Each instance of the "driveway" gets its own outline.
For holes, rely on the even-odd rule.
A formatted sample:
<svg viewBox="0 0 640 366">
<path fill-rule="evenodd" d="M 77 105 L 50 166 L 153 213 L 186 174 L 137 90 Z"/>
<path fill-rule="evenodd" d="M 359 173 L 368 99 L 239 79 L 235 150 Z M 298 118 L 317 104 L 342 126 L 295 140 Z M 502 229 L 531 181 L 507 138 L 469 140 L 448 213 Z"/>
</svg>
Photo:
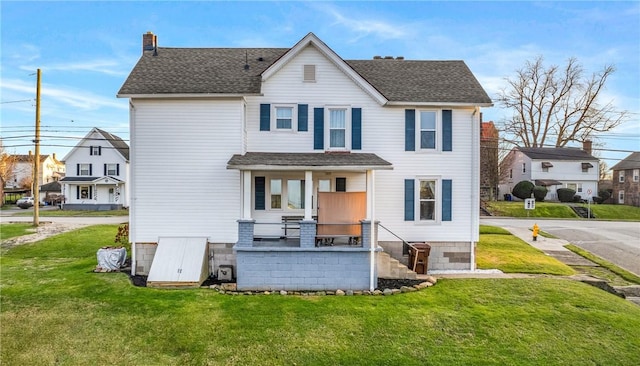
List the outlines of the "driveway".
<svg viewBox="0 0 640 366">
<path fill-rule="evenodd" d="M 640 222 L 634 222 L 579 220 L 539 219 L 524 219 L 489 217 L 482 217 L 479 224 L 497 226 L 507 228 L 531 228 L 536 222 L 541 230 L 556 236 L 597 255 L 615 264 L 640 276 Z"/>
</svg>

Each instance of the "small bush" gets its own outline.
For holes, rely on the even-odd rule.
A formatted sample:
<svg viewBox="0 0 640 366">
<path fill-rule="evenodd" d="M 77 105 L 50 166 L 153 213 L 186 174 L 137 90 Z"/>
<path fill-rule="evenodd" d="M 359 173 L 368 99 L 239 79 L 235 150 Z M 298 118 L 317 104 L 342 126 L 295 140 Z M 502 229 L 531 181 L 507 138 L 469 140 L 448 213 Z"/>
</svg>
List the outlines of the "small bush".
<svg viewBox="0 0 640 366">
<path fill-rule="evenodd" d="M 548 190 L 546 187 L 542 186 L 535 186 L 533 190 L 534 197 L 537 202 L 543 202 L 548 192 Z"/>
<path fill-rule="evenodd" d="M 593 196 L 592 199 L 595 204 L 602 204 L 604 201 L 602 197 L 597 196 Z"/>
<path fill-rule="evenodd" d="M 529 181 L 522 181 L 518 183 L 517 183 L 512 190 L 512 194 L 516 197 L 522 199 L 531 198 L 531 194 L 533 193 L 534 188 L 534 184 Z"/>
<path fill-rule="evenodd" d="M 598 203 L 602 203 L 606 201 L 611 197 L 611 192 L 610 194 L 609 190 L 601 190 L 598 192 L 598 196 L 602 201 Z M 595 199 L 594 200 L 595 202 Z"/>
<path fill-rule="evenodd" d="M 579 195 L 574 195 L 573 197 L 573 201 L 571 202 L 578 203 L 582 202 L 582 197 Z"/>
<path fill-rule="evenodd" d="M 557 191 L 558 200 L 561 202 L 573 202 L 574 197 L 576 192 L 572 189 L 566 188 L 558 188 Z"/>
</svg>

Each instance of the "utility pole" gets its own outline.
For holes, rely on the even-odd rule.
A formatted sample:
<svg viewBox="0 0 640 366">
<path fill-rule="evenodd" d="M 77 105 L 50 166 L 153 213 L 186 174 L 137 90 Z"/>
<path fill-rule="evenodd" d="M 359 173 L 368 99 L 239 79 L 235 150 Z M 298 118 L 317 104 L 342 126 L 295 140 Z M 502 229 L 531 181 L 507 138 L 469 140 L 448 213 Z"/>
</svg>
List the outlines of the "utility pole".
<svg viewBox="0 0 640 366">
<path fill-rule="evenodd" d="M 38 227 L 39 225 L 39 176 L 40 148 L 40 100 L 41 78 L 41 69 L 37 69 L 37 78 L 36 101 L 35 130 L 35 149 L 34 166 L 33 170 L 34 174 L 33 181 L 34 212 L 33 221 L 33 226 Z"/>
</svg>

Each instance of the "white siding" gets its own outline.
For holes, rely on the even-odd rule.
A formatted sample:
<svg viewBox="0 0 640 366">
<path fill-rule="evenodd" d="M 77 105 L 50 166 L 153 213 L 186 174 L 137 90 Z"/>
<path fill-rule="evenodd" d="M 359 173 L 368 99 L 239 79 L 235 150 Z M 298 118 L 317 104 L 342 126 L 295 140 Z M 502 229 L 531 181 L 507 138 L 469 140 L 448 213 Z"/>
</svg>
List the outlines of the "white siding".
<svg viewBox="0 0 640 366">
<path fill-rule="evenodd" d="M 292 152 L 319 152 L 313 149 L 313 108 L 336 105 L 362 108 L 362 150 L 354 152 L 371 152 L 392 163 L 395 168 L 391 171 L 377 171 L 376 176 L 376 215 L 383 225 L 407 240 L 458 241 L 470 241 L 477 237 L 477 227 L 478 213 L 473 211 L 471 202 L 474 189 L 472 174 L 479 174 L 478 170 L 472 173 L 472 129 L 479 130 L 478 113 L 474 116 L 472 121 L 473 109 L 453 109 L 453 152 L 405 152 L 405 107 L 382 107 L 313 47 L 308 47 L 293 60 L 263 84 L 263 97 L 248 97 L 247 115 L 248 151 L 271 152 L 287 151 Z M 453 180 L 453 221 L 429 224 L 404 221 L 404 179 L 413 179 L 420 175 Z M 259 108 L 261 103 L 276 104 L 309 104 L 308 132 L 259 131 Z M 305 64 L 316 64 L 316 83 L 303 83 L 303 68 Z M 379 235 L 379 240 L 396 240 L 381 229 Z M 421 109 L 413 106 L 407 106 L 417 112 Z M 477 150 L 474 159 L 480 159 Z M 440 111 L 442 108 L 428 108 Z"/>
<path fill-rule="evenodd" d="M 160 236 L 203 236 L 214 242 L 235 242 L 237 238 L 237 220 L 240 216 L 240 182 L 238 170 L 226 170 L 226 164 L 233 154 L 242 152 L 242 100 L 134 100 L 133 105 L 131 130 L 134 137 L 131 152 L 133 187 L 130 195 L 135 207 L 132 211 L 132 242 L 156 242 Z"/>
</svg>

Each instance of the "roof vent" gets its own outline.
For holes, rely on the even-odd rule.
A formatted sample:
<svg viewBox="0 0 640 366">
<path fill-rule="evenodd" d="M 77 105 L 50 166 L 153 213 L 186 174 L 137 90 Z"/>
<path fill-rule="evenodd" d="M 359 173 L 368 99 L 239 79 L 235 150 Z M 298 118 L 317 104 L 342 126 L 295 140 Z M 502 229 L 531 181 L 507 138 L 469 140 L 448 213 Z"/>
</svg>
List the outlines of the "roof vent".
<svg viewBox="0 0 640 366">
<path fill-rule="evenodd" d="M 258 56 L 257 61 L 261 61 L 260 62 L 264 61 L 264 58 L 263 57 L 259 57 Z"/>
<path fill-rule="evenodd" d="M 396 60 L 404 60 L 405 59 L 404 56 L 400 56 L 396 57 Z"/>
<path fill-rule="evenodd" d="M 374 58 L 372 59 L 377 60 L 382 59 L 382 56 L 377 55 L 372 57 Z"/>
<path fill-rule="evenodd" d="M 394 57 L 392 56 L 385 56 L 384 59 L 394 59 Z"/>
</svg>

